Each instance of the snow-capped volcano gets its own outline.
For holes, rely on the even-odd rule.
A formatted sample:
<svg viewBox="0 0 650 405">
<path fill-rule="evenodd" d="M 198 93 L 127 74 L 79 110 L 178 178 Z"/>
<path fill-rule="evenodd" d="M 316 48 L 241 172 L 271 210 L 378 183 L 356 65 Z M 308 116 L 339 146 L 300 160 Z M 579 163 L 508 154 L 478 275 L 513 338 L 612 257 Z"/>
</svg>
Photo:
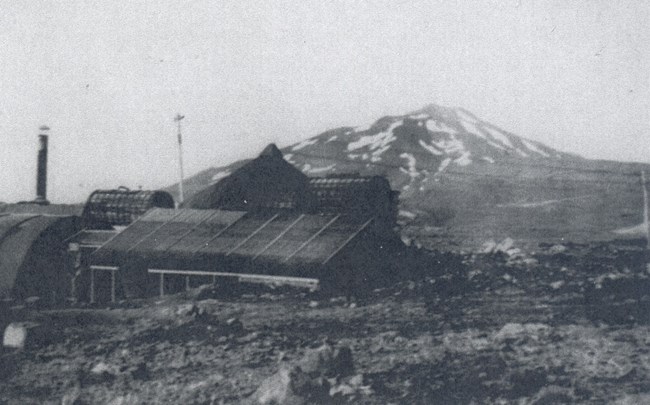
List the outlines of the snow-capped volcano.
<svg viewBox="0 0 650 405">
<path fill-rule="evenodd" d="M 466 172 L 469 166 L 482 167 L 486 165 L 512 164 L 512 160 L 559 160 L 575 156 L 557 151 L 537 142 L 524 139 L 478 118 L 462 108 L 450 108 L 431 105 L 407 115 L 383 117 L 367 128 L 347 127 L 332 130 L 283 149 L 286 159 L 310 175 L 322 175 L 328 173 L 358 172 L 366 174 L 388 173 L 394 185 L 400 187 L 402 191 L 425 190 L 427 182 L 436 181 L 445 173 Z"/>
<path fill-rule="evenodd" d="M 400 216 L 404 231 L 424 239 L 457 243 L 464 246 L 477 246 L 489 238 L 511 237 L 522 241 L 577 240 L 610 237 L 612 230 L 639 224 L 642 216 L 639 174 L 642 169 L 650 171 L 650 165 L 589 160 L 574 154 L 562 152 L 509 132 L 481 119 L 465 109 L 443 107 L 432 104 L 408 114 L 382 117 L 368 127 L 345 127 L 333 129 L 282 149 L 284 159 L 310 176 L 349 173 L 386 176 L 394 190 L 400 191 Z M 224 167 L 210 168 L 188 179 L 185 185 L 187 196 L 222 179 L 245 162 L 240 161 Z"/>
</svg>

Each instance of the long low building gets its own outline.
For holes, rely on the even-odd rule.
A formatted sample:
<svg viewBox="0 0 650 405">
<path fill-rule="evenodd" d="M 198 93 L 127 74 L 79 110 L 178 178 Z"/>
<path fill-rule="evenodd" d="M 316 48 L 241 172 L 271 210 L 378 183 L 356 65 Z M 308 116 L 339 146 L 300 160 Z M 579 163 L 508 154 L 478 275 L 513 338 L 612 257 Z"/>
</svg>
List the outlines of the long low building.
<svg viewBox="0 0 650 405">
<path fill-rule="evenodd" d="M 321 288 L 351 289 L 361 284 L 374 285 L 391 276 L 386 271 L 388 256 L 398 251 L 401 245 L 399 238 L 371 213 L 365 216 L 330 213 L 326 214 L 306 214 L 293 211 L 257 212 L 185 209 L 177 210 L 156 208 L 113 237 L 91 255 L 91 268 L 115 271 L 126 296 L 148 295 L 161 289 L 159 281 L 168 276 L 168 288 L 172 288 L 174 277 L 190 276 L 229 275 L 251 281 L 277 278 L 284 283 L 317 281 Z"/>
</svg>

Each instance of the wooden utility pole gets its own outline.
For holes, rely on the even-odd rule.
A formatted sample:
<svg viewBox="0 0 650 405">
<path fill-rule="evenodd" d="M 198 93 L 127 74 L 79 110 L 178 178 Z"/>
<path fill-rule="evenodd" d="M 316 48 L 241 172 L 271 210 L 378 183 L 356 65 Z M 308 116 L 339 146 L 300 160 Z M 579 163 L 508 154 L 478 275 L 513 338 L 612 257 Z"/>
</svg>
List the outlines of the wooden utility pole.
<svg viewBox="0 0 650 405">
<path fill-rule="evenodd" d="M 647 243 L 647 248 L 650 249 L 650 225 L 648 217 L 649 217 L 648 210 L 648 194 L 646 182 L 645 171 L 642 171 L 641 174 L 644 202 L 643 218 L 643 222 Z"/>
<path fill-rule="evenodd" d="M 175 116 L 174 121 L 177 122 L 178 128 L 178 135 L 179 157 L 180 176 L 179 187 L 179 198 L 178 205 L 182 204 L 184 200 L 183 187 L 183 181 L 184 177 L 183 170 L 183 163 L 182 144 L 181 125 L 181 121 L 184 117 L 179 113 Z"/>
</svg>

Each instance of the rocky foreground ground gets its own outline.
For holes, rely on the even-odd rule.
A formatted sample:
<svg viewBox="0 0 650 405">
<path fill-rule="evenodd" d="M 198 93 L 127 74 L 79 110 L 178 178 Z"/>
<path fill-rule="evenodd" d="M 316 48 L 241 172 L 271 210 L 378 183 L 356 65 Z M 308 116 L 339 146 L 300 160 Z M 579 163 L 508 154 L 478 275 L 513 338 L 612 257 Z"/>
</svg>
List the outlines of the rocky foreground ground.
<svg viewBox="0 0 650 405">
<path fill-rule="evenodd" d="M 650 403 L 650 282 L 644 249 L 636 241 L 583 245 L 542 245 L 534 252 L 523 252 L 506 241 L 486 246 L 482 254 L 429 254 L 427 268 L 417 278 L 370 292 L 350 303 L 343 297 L 285 291 L 227 291 L 202 288 L 163 298 L 121 303 L 112 307 L 31 308 L 23 305 L 4 310 L 4 322 L 29 321 L 27 346 L 21 350 L 4 348 L 0 358 L 0 398 L 7 404 L 47 403 L 90 404 L 171 403 L 175 404 L 246 403 L 465 404 Z"/>
</svg>

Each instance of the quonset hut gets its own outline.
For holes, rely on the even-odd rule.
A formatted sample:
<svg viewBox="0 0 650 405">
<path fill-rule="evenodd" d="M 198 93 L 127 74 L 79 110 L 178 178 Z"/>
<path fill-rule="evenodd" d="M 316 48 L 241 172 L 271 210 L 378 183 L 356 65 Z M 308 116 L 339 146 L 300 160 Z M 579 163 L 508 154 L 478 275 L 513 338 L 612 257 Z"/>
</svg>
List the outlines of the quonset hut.
<svg viewBox="0 0 650 405">
<path fill-rule="evenodd" d="M 241 281 L 286 284 L 343 291 L 387 283 L 399 277 L 397 265 L 405 248 L 394 229 L 398 194 L 391 190 L 388 181 L 382 177 L 343 176 L 311 179 L 285 161 L 275 145 L 269 145 L 258 158 L 250 161 L 233 173 L 189 198 L 180 210 L 156 209 L 150 211 L 100 247 L 91 256 L 91 270 L 109 270 L 112 282 L 128 296 L 150 295 L 156 291 L 161 293 L 221 276 Z"/>
<path fill-rule="evenodd" d="M 78 217 L 72 216 L 57 216 L 33 214 L 0 214 L 0 297 L 4 299 L 9 298 L 22 299 L 32 296 L 38 296 L 44 299 L 58 301 L 67 297 L 70 291 L 72 275 L 66 269 L 66 246 L 65 239 L 80 230 L 80 222 Z"/>
</svg>

